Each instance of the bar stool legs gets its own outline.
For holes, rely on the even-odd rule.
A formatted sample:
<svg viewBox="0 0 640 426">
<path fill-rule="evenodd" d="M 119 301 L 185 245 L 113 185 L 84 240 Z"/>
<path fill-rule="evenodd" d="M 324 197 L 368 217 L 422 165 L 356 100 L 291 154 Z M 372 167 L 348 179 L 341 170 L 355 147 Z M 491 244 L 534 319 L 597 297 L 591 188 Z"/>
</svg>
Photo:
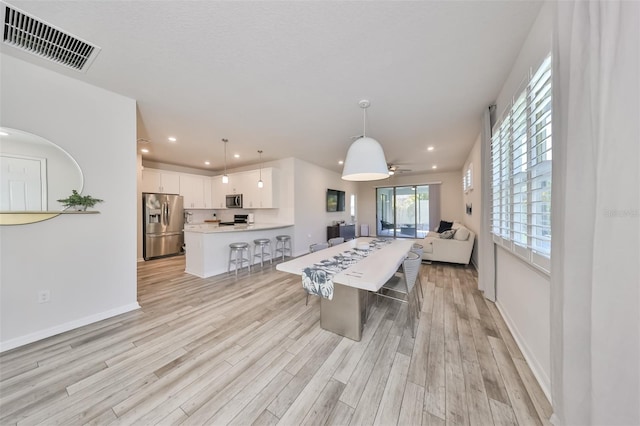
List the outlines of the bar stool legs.
<svg viewBox="0 0 640 426">
<path fill-rule="evenodd" d="M 271 240 L 267 238 L 262 238 L 260 239 L 254 239 L 254 252 L 253 259 L 255 264 L 255 258 L 258 257 L 260 258 L 260 264 L 262 268 L 266 255 L 272 265 L 272 257 Z M 266 248 L 269 252 L 264 252 Z"/>
<path fill-rule="evenodd" d="M 231 272 L 231 265 L 234 264 L 235 274 L 237 277 L 238 269 L 242 268 L 243 263 L 246 262 L 249 273 L 251 270 L 251 260 L 249 244 L 242 242 L 238 243 L 233 243 L 229 244 L 230 250 L 229 255 L 228 272 Z M 246 258 L 243 256 L 246 249 Z"/>
<path fill-rule="evenodd" d="M 275 256 L 279 257 L 279 253 L 281 253 L 283 262 L 287 253 L 290 257 L 292 255 L 291 250 L 291 237 L 288 235 L 278 235 L 276 237 Z"/>
</svg>

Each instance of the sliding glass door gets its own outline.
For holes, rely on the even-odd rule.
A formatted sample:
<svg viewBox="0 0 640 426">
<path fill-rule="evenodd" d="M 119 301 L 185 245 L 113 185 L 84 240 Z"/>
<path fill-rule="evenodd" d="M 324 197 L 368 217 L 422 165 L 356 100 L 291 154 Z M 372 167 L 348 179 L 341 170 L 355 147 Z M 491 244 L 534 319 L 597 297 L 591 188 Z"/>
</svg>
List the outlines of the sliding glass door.
<svg viewBox="0 0 640 426">
<path fill-rule="evenodd" d="M 430 229 L 429 185 L 417 185 L 413 186 L 404 186 L 376 188 L 377 220 L 377 235 L 404 238 L 423 238 Z"/>
</svg>

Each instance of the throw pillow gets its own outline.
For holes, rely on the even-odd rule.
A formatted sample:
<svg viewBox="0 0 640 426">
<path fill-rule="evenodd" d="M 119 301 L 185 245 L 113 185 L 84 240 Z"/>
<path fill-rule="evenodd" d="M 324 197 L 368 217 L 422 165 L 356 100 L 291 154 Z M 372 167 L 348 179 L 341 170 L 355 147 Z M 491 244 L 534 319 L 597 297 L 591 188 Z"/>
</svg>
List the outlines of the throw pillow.
<svg viewBox="0 0 640 426">
<path fill-rule="evenodd" d="M 440 233 L 440 238 L 443 239 L 452 239 L 454 236 L 456 232 L 456 230 L 450 229 Z"/>
<path fill-rule="evenodd" d="M 452 229 L 453 222 L 441 221 L 440 222 L 440 223 L 437 233 L 441 233 L 448 230 Z"/>
<path fill-rule="evenodd" d="M 464 227 L 460 227 L 460 228 L 456 230 L 456 232 L 454 236 L 454 239 L 461 241 L 465 241 L 469 238 L 470 234 L 470 231 L 466 228 Z"/>
</svg>

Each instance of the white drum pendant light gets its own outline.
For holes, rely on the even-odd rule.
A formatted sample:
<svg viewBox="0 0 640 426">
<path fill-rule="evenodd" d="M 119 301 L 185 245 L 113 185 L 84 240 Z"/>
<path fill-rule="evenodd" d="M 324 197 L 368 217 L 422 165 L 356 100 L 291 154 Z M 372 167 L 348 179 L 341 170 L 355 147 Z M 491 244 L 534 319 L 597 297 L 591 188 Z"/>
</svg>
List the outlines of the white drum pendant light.
<svg viewBox="0 0 640 426">
<path fill-rule="evenodd" d="M 374 139 L 366 136 L 366 110 L 370 105 L 369 100 L 362 100 L 358 103 L 363 110 L 364 122 L 363 136 L 352 143 L 348 150 L 343 169 L 342 179 L 350 181 L 368 181 L 385 179 L 389 177 L 386 159 L 381 145 Z"/>
</svg>

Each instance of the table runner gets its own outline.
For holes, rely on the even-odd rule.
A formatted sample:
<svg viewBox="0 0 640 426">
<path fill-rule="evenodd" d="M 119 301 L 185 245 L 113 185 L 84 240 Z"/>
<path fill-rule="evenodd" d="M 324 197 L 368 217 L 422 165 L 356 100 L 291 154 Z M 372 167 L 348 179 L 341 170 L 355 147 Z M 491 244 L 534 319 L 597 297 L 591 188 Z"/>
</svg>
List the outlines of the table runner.
<svg viewBox="0 0 640 426">
<path fill-rule="evenodd" d="M 302 283 L 303 287 L 309 294 L 316 295 L 332 300 L 334 287 L 332 277 L 336 274 L 353 265 L 373 252 L 382 248 L 394 240 L 388 239 L 375 239 L 369 242 L 369 247 L 365 249 L 356 248 L 345 251 L 328 259 L 318 262 L 311 266 L 303 269 L 302 274 Z"/>
</svg>

